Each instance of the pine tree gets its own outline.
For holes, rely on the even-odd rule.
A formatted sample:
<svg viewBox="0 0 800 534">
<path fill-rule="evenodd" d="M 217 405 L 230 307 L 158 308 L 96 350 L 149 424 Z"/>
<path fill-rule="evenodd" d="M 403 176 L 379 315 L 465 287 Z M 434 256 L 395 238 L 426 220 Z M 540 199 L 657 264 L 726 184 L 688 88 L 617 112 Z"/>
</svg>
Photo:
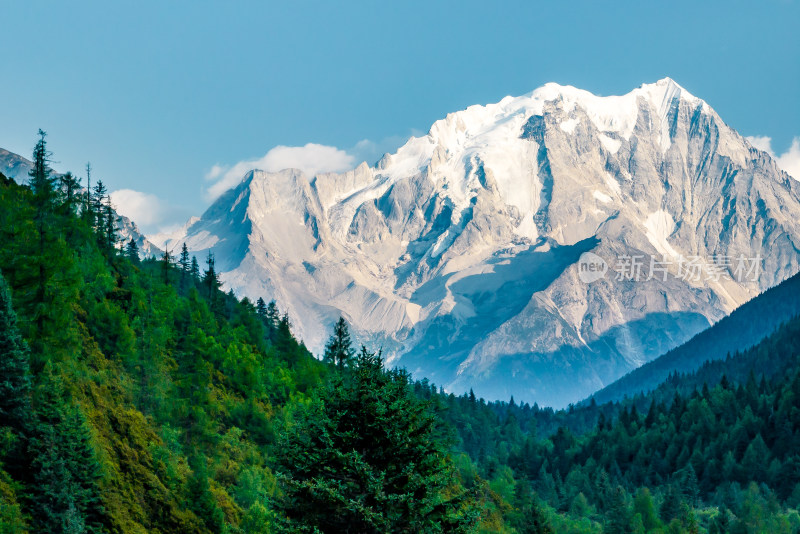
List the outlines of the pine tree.
<svg viewBox="0 0 800 534">
<path fill-rule="evenodd" d="M 206 296 L 212 304 L 213 309 L 217 296 L 217 292 L 221 285 L 215 269 L 215 259 L 213 253 L 209 250 L 206 262 L 207 268 L 203 276 L 202 284 L 206 291 Z"/>
<path fill-rule="evenodd" d="M 169 285 L 170 283 L 170 272 L 172 267 L 172 263 L 173 259 L 166 246 L 162 255 L 161 260 L 162 271 L 163 279 L 164 284 Z"/>
<path fill-rule="evenodd" d="M 267 324 L 273 331 L 277 330 L 278 326 L 280 322 L 280 313 L 277 306 L 275 300 L 271 300 L 267 306 L 266 316 Z"/>
<path fill-rule="evenodd" d="M 658 518 L 650 491 L 646 487 L 639 490 L 634 498 L 633 507 L 633 513 L 638 514 L 641 519 L 644 529 L 648 532 L 661 527 L 661 523 Z"/>
<path fill-rule="evenodd" d="M 20 329 L 30 344 L 33 366 L 37 366 L 38 360 L 48 349 L 54 353 L 49 356 L 54 357 L 71 349 L 64 334 L 72 331 L 71 317 L 73 312 L 72 304 L 77 297 L 77 282 L 74 269 L 74 256 L 68 248 L 64 235 L 64 217 L 58 213 L 57 194 L 48 164 L 50 155 L 47 149 L 44 132 L 40 131 L 40 138 L 34 149 L 34 165 L 29 174 L 30 195 L 28 205 L 18 210 L 27 220 L 17 221 L 14 241 L 3 245 L 3 253 L 13 255 L 13 261 L 4 266 L 5 273 L 14 276 L 10 280 L 15 293 L 16 307 L 20 320 Z"/>
<path fill-rule="evenodd" d="M 382 357 L 363 348 L 354 362 L 351 374 L 346 377 L 338 375 L 310 407 L 300 409 L 296 424 L 289 428 L 281 443 L 280 466 L 285 497 L 281 503 L 282 509 L 290 521 L 289 530 L 333 532 L 466 532 L 475 519 L 473 504 L 466 494 L 455 489 L 455 474 L 442 443 L 436 439 L 436 422 L 427 405 L 414 397 L 409 386 L 409 375 L 403 370 L 384 371 Z"/>
<path fill-rule="evenodd" d="M 90 432 L 85 417 L 78 407 L 72 407 L 66 413 L 59 427 L 66 465 L 74 485 L 75 505 L 79 513 L 87 533 L 99 533 L 104 531 L 105 511 L 102 501 L 100 487 L 100 482 L 102 475 L 102 470 L 96 455 Z"/>
<path fill-rule="evenodd" d="M 28 349 L 17 328 L 16 315 L 12 307 L 11 296 L 4 278 L 0 274 L 0 436 L 6 428 L 10 430 L 13 441 L 9 443 L 4 455 L 0 451 L 0 466 L 4 466 L 6 470 L 18 479 L 25 479 L 29 477 L 30 461 L 27 451 L 31 428 L 31 379 Z"/>
<path fill-rule="evenodd" d="M 660 508 L 660 517 L 667 524 L 680 515 L 683 501 L 680 491 L 671 484 L 667 489 L 667 490 Z"/>
<path fill-rule="evenodd" d="M 90 201 L 91 210 L 95 215 L 96 219 L 95 223 L 95 227 L 98 231 L 105 227 L 105 212 L 104 208 L 107 195 L 107 189 L 102 180 L 98 180 L 91 192 Z"/>
<path fill-rule="evenodd" d="M 210 490 L 207 467 L 205 458 L 201 457 L 196 457 L 191 460 L 193 471 L 188 483 L 188 503 L 190 507 L 204 522 L 207 528 L 214 534 L 221 534 L 225 528 L 224 515 L 221 509 L 217 505 L 213 495 Z"/>
<path fill-rule="evenodd" d="M 102 180 L 98 180 L 93 189 L 90 202 L 92 217 L 98 245 L 104 250 L 108 242 L 107 233 L 109 223 L 107 219 L 108 214 L 106 207 L 107 190 Z"/>
<path fill-rule="evenodd" d="M 139 250 L 138 246 L 132 236 L 126 245 L 125 250 L 125 254 L 131 262 L 135 265 L 139 265 L 140 263 Z"/>
<path fill-rule="evenodd" d="M 610 496 L 610 504 L 609 508 L 606 512 L 607 519 L 605 528 L 603 530 L 604 533 L 613 534 L 627 534 L 631 532 L 631 523 L 626 501 L 626 494 L 624 490 L 621 486 L 617 486 L 612 492 Z"/>
<path fill-rule="evenodd" d="M 110 196 L 109 194 L 103 207 L 105 220 L 105 226 L 104 230 L 105 240 L 105 244 L 108 250 L 114 250 L 118 239 L 117 233 L 116 214 L 114 211 Z"/>
<path fill-rule="evenodd" d="M 56 194 L 49 164 L 51 153 L 47 150 L 45 138 L 47 134 L 40 129 L 38 133 L 40 138 L 34 149 L 33 156 L 33 168 L 29 171 L 30 181 L 30 187 L 33 194 L 33 202 L 35 210 L 34 221 L 38 237 L 38 273 L 34 301 L 38 308 L 34 313 L 37 318 L 37 329 L 40 334 L 44 329 L 45 312 L 40 308 L 45 306 L 46 292 L 46 286 L 49 277 L 45 257 L 49 243 L 52 239 L 53 216 Z"/>
<path fill-rule="evenodd" d="M 59 178 L 61 192 L 63 196 L 63 205 L 67 214 L 71 215 L 76 213 L 80 201 L 79 197 L 80 187 L 80 181 L 71 172 L 67 172 Z"/>
<path fill-rule="evenodd" d="M 31 412 L 30 400 L 31 388 L 31 381 L 28 349 L 17 328 L 17 318 L 12 306 L 11 296 L 4 278 L 0 275 L 0 427 L 9 427 L 17 433 L 22 435 L 27 433 Z"/>
<path fill-rule="evenodd" d="M 256 303 L 256 313 L 261 320 L 266 324 L 267 316 L 267 306 L 263 298 L 259 297 Z"/>
<path fill-rule="evenodd" d="M 191 264 L 189 271 L 192 281 L 198 281 L 200 278 L 200 271 L 199 264 L 195 256 L 192 256 Z"/>
<path fill-rule="evenodd" d="M 68 525 L 81 525 L 86 533 L 98 534 L 105 531 L 106 518 L 99 485 L 101 469 L 86 421 L 78 407 L 70 406 L 61 377 L 48 362 L 43 370 L 41 383 L 37 388 L 37 401 L 35 407 L 35 436 L 32 440 L 33 468 L 32 501 L 34 505 L 33 521 L 39 532 L 65 532 Z"/>
<path fill-rule="evenodd" d="M 349 364 L 354 354 L 347 323 L 343 317 L 340 317 L 334 327 L 334 331 L 326 345 L 323 360 L 339 367 L 343 367 Z"/>
<path fill-rule="evenodd" d="M 185 242 L 182 245 L 181 251 L 178 262 L 180 266 L 182 273 L 188 276 L 190 274 L 191 264 L 190 258 L 187 246 Z"/>
<path fill-rule="evenodd" d="M 179 283 L 179 291 L 181 295 L 186 295 L 191 286 L 190 281 L 192 280 L 191 275 L 191 259 L 185 241 L 182 245 L 181 252 L 179 256 L 178 263 L 180 272 Z"/>
<path fill-rule="evenodd" d="M 37 209 L 37 217 L 42 224 L 41 218 L 48 214 L 52 213 L 57 198 L 55 186 L 55 180 L 51 175 L 51 170 L 49 166 L 51 154 L 47 149 L 46 140 L 46 133 L 40 129 L 38 133 L 39 139 L 33 151 L 33 166 L 29 173 L 30 179 L 29 183 L 33 197 L 33 202 Z"/>
<path fill-rule="evenodd" d="M 82 212 L 82 218 L 88 226 L 94 228 L 95 224 L 95 214 L 92 199 L 91 172 L 91 164 L 87 162 L 86 167 L 87 184 L 86 189 L 83 209 Z"/>
</svg>

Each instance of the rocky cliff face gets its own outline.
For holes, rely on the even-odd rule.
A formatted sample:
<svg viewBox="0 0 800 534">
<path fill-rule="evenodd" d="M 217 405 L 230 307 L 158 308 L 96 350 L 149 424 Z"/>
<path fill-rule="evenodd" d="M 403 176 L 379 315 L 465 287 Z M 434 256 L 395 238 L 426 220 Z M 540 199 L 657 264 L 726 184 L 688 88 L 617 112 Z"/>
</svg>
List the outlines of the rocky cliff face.
<svg viewBox="0 0 800 534">
<path fill-rule="evenodd" d="M 574 88 L 548 84 L 530 94 L 451 114 L 371 168 L 363 164 L 351 172 L 307 177 L 295 169 L 272 174 L 254 171 L 165 245 L 172 247 L 184 242 L 198 254 L 214 249 L 226 283 L 244 295 L 275 299 L 290 312 L 296 331 L 314 351 L 319 351 L 339 313 L 353 325 L 359 340 L 383 346 L 391 361 L 458 393 L 471 388 L 484 397 L 521 399 L 559 406 L 582 398 L 683 341 L 760 291 L 797 272 L 800 252 L 800 184 L 779 169 L 767 154 L 752 147 L 706 104 L 667 78 L 622 96 L 599 97 Z M 586 275 L 588 258 L 608 271 L 598 279 Z"/>
</svg>

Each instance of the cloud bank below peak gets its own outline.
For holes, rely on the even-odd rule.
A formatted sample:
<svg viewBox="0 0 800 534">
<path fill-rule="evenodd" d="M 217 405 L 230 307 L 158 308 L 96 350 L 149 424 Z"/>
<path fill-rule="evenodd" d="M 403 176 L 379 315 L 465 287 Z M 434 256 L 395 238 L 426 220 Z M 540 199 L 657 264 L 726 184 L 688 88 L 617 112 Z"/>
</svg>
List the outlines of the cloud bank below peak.
<svg viewBox="0 0 800 534">
<path fill-rule="evenodd" d="M 232 187 L 239 183 L 247 172 L 255 169 L 271 172 L 275 172 L 289 168 L 295 168 L 303 171 L 306 175 L 311 176 L 326 172 L 343 172 L 354 168 L 358 163 L 355 156 L 336 147 L 312 143 L 300 147 L 282 146 L 277 146 L 268 151 L 264 156 L 258 159 L 241 161 L 231 166 L 214 165 L 206 175 L 206 180 L 214 182 L 207 189 L 205 193 L 208 200 L 213 200 Z"/>
<path fill-rule="evenodd" d="M 385 153 L 394 152 L 408 140 L 409 136 L 392 136 L 376 141 L 365 139 L 360 141 L 350 148 L 345 150 L 333 146 L 311 143 L 301 146 L 288 146 L 280 145 L 270 149 L 262 158 L 240 161 L 232 165 L 213 165 L 206 175 L 206 181 L 212 183 L 204 189 L 206 200 L 213 201 L 226 191 L 239 183 L 249 171 L 257 169 L 269 172 L 275 172 L 289 168 L 295 168 L 301 170 L 309 177 L 328 172 L 344 172 L 352 169 L 362 162 L 373 164 Z M 411 135 L 419 133 L 413 130 Z"/>
</svg>

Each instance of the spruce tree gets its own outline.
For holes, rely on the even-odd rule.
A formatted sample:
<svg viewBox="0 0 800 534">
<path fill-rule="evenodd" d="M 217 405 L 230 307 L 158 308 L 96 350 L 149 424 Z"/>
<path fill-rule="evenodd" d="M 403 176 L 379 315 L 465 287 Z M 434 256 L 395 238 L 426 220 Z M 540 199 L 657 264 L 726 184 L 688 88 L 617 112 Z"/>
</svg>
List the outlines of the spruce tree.
<svg viewBox="0 0 800 534">
<path fill-rule="evenodd" d="M 200 278 L 200 273 L 199 264 L 197 260 L 196 256 L 192 256 L 191 263 L 189 271 L 192 281 L 198 281 Z"/>
<path fill-rule="evenodd" d="M 51 175 L 52 172 L 49 166 L 51 154 L 47 149 L 46 139 L 46 133 L 40 129 L 38 133 L 40 139 L 34 147 L 33 156 L 33 166 L 29 173 L 30 178 L 29 183 L 33 197 L 34 204 L 37 209 L 37 219 L 52 212 L 56 199 L 55 179 Z"/>
<path fill-rule="evenodd" d="M 347 365 L 351 360 L 354 354 L 347 323 L 343 317 L 340 317 L 334 326 L 334 330 L 325 348 L 323 361 L 334 364 L 339 367 Z"/>
<path fill-rule="evenodd" d="M 170 272 L 172 267 L 172 263 L 173 259 L 166 246 L 161 258 L 161 263 L 163 279 L 164 284 L 169 285 L 170 283 Z"/>
<path fill-rule="evenodd" d="M 190 285 L 189 283 L 191 274 L 191 260 L 185 241 L 182 245 L 181 252 L 178 261 L 180 272 L 179 287 L 181 295 L 186 295 Z"/>
<path fill-rule="evenodd" d="M 92 217 L 98 245 L 104 250 L 108 244 L 107 231 L 110 224 L 107 219 L 108 213 L 106 206 L 107 190 L 102 180 L 98 180 L 92 191 L 91 200 L 91 207 Z"/>
<path fill-rule="evenodd" d="M 280 322 L 280 313 L 277 306 L 275 300 L 271 300 L 267 306 L 266 316 L 268 325 L 273 331 L 277 330 L 278 326 Z"/>
<path fill-rule="evenodd" d="M 209 250 L 206 262 L 207 268 L 203 275 L 202 284 L 206 291 L 207 297 L 212 304 L 212 309 L 217 295 L 217 291 L 221 285 L 215 267 L 215 259 L 213 253 Z"/>
<path fill-rule="evenodd" d="M 86 533 L 98 534 L 105 531 L 106 516 L 101 497 L 100 485 L 101 469 L 86 421 L 79 407 L 70 405 L 61 376 L 48 361 L 43 371 L 36 393 L 34 428 L 31 444 L 33 480 L 32 488 L 33 520 L 39 532 L 67 532 L 67 526 L 80 524 Z"/>
<path fill-rule="evenodd" d="M 209 478 L 206 465 L 206 461 L 204 457 L 194 457 L 191 462 L 193 471 L 191 477 L 188 482 L 188 503 L 190 508 L 196 515 L 202 519 L 209 531 L 215 534 L 221 534 L 225 528 L 224 515 L 221 509 L 217 505 L 213 495 L 210 490 Z"/>
<path fill-rule="evenodd" d="M 103 207 L 105 220 L 104 234 L 105 238 L 105 244 L 108 250 L 114 250 L 118 239 L 117 233 L 116 214 L 113 208 L 110 195 L 109 194 Z"/>
<path fill-rule="evenodd" d="M 185 242 L 182 245 L 181 251 L 178 262 L 180 266 L 182 272 L 189 274 L 190 266 L 190 258 L 187 246 Z"/>
<path fill-rule="evenodd" d="M 4 278 L 0 274 L 0 436 L 4 433 L 5 428 L 9 430 L 13 441 L 9 443 L 4 455 L 0 452 L 0 465 L 18 479 L 28 479 L 30 475 L 30 460 L 27 450 L 31 429 L 31 379 L 28 349 L 17 327 L 16 316 L 12 307 L 11 296 Z"/>
<path fill-rule="evenodd" d="M 413 396 L 409 384 L 409 375 L 403 370 L 385 371 L 381 356 L 362 349 L 347 377 L 338 373 L 312 405 L 300 409 L 296 423 L 290 427 L 281 442 L 280 470 L 284 496 L 281 506 L 290 523 L 286 528 L 291 531 L 357 532 L 464 532 L 471 528 L 476 516 L 471 498 L 455 489 L 455 473 L 442 444 L 436 437 L 436 422 L 427 405 Z"/>
<path fill-rule="evenodd" d="M 31 386 L 31 380 L 28 348 L 22 338 L 17 327 L 17 318 L 12 306 L 12 301 L 10 292 L 4 278 L 0 275 L 0 427 L 8 427 L 20 435 L 26 434 L 30 420 L 31 410 L 30 402 Z"/>
<path fill-rule="evenodd" d="M 263 298 L 259 297 L 256 304 L 256 312 L 259 318 L 266 323 L 267 317 L 267 306 Z"/>
<path fill-rule="evenodd" d="M 59 178 L 61 192 L 63 196 L 63 205 L 67 214 L 72 214 L 76 213 L 80 201 L 79 197 L 80 189 L 80 181 L 71 172 L 67 172 Z"/>
<path fill-rule="evenodd" d="M 132 263 L 136 265 L 140 264 L 139 250 L 138 246 L 132 236 L 126 245 L 125 250 L 125 254 Z"/>
</svg>

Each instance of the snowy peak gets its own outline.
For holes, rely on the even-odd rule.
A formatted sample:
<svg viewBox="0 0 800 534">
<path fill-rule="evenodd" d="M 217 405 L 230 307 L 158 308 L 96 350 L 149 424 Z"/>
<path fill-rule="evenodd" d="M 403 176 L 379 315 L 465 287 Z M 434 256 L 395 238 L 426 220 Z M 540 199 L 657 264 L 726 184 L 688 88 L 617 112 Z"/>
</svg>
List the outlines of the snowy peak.
<svg viewBox="0 0 800 534">
<path fill-rule="evenodd" d="M 528 94 L 451 113 L 434 123 L 426 136 L 415 137 L 373 167 L 363 164 L 349 172 L 308 177 L 297 171 L 251 172 L 173 240 L 183 241 L 198 254 L 214 250 L 226 284 L 250 298 L 274 298 L 292 315 L 295 331 L 314 352 L 323 347 L 330 326 L 341 314 L 352 324 L 356 339 L 383 347 L 390 360 L 457 392 L 471 388 L 489 398 L 515 397 L 557 406 L 579 399 L 684 340 L 761 291 L 800 269 L 800 186 L 781 173 L 766 153 L 756 151 L 706 104 L 668 78 L 619 96 L 600 97 L 574 87 L 548 84 Z M 580 279 L 579 257 L 590 251 L 608 264 L 607 276 L 590 284 Z M 734 279 L 734 257 L 758 258 L 758 277 Z M 620 274 L 619 259 L 638 257 L 644 277 L 635 281 Z M 682 261 L 692 257 L 696 278 L 686 278 Z M 663 275 L 646 277 L 657 260 Z"/>
</svg>

